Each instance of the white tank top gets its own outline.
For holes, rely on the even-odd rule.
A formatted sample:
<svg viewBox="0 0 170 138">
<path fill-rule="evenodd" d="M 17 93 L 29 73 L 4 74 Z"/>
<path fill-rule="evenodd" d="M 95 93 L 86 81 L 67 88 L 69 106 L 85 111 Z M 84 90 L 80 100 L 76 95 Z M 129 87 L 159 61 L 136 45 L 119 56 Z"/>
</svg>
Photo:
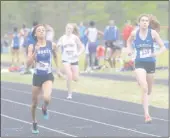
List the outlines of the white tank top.
<svg viewBox="0 0 170 138">
<path fill-rule="evenodd" d="M 73 34 L 70 36 L 64 35 L 59 39 L 58 44 L 60 47 L 61 45 L 62 55 L 62 60 L 65 61 L 69 62 L 70 63 L 76 62 L 78 61 L 78 57 L 75 56 L 76 53 L 77 55 L 78 49 L 76 42 L 77 36 Z"/>
<path fill-rule="evenodd" d="M 96 28 L 88 28 L 88 33 L 87 38 L 88 36 L 88 41 L 92 42 L 96 42 L 97 41 L 98 31 Z"/>
</svg>

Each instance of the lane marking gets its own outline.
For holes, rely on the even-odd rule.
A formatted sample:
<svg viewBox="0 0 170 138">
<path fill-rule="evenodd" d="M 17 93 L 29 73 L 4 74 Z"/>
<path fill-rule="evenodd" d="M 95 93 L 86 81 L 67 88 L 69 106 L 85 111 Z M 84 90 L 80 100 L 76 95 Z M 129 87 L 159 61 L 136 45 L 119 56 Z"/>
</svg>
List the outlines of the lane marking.
<svg viewBox="0 0 170 138">
<path fill-rule="evenodd" d="M 160 137 L 162 136 L 160 136 L 148 133 L 142 132 L 136 130 L 123 127 L 119 126 L 106 123 L 94 120 L 81 117 L 68 114 L 55 111 L 51 110 L 47 110 L 52 113 L 57 114 L 64 116 L 71 117 L 69 118 L 74 118 L 87 121 L 92 122 L 97 124 L 101 124 L 102 125 L 111 127 L 116 128 L 118 128 L 124 130 L 133 132 L 149 136 Z M 1 98 L 2 101 L 8 102 L 14 104 L 22 105 L 23 106 L 30 107 L 30 105 L 14 101 L 7 99 Z M 37 109 L 41 110 L 40 106 L 39 108 L 38 106 Z"/>
<path fill-rule="evenodd" d="M 76 104 L 83 105 L 89 107 L 97 108 L 98 109 L 105 110 L 113 112 L 118 112 L 119 113 L 131 115 L 141 117 L 143 118 L 145 116 L 138 114 L 129 112 L 113 109 L 107 108 L 99 106 L 98 106 L 91 104 L 87 104 L 82 102 L 78 102 L 71 100 L 64 99 L 53 97 L 51 98 L 53 99 L 63 101 Z M 15 92 L 27 94 L 31 95 L 31 93 L 27 91 L 24 91 L 10 88 L 0 87 L 3 89 L 10 90 L 6 92 L 9 92 L 14 91 Z M 168 122 L 170 121 L 165 119 L 154 117 L 151 118 L 154 120 L 158 120 Z"/>
<path fill-rule="evenodd" d="M 77 136 L 66 133 L 53 129 L 40 125 L 38 125 L 38 127 L 51 131 L 62 134 L 67 136 L 76 137 L 77 137 Z M 1 114 L 1 116 L 9 119 L 17 121 L 23 123 L 31 125 L 33 124 L 24 120 L 19 119 L 12 117 L 9 116 L 4 114 Z"/>
</svg>

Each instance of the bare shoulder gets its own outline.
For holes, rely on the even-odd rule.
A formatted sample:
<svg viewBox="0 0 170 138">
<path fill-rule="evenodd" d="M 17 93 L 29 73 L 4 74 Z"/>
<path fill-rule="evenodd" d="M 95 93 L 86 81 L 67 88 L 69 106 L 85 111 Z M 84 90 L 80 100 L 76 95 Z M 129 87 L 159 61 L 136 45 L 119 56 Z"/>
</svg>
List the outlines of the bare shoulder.
<svg viewBox="0 0 170 138">
<path fill-rule="evenodd" d="M 134 37 L 136 35 L 137 31 L 137 29 L 135 29 L 131 32 L 131 36 Z"/>
<path fill-rule="evenodd" d="M 153 36 L 158 34 L 156 31 L 156 30 L 151 29 L 151 35 Z"/>
<path fill-rule="evenodd" d="M 151 33 L 157 33 L 155 30 L 151 29 Z"/>
<path fill-rule="evenodd" d="M 54 42 L 52 42 L 52 46 L 56 46 L 57 44 Z"/>
<path fill-rule="evenodd" d="M 158 37 L 159 37 L 159 35 L 156 31 L 156 30 L 151 29 L 151 35 L 154 40 Z"/>
<path fill-rule="evenodd" d="M 33 49 L 34 45 L 32 44 L 31 43 L 28 47 L 28 55 L 31 55 L 33 51 L 34 47 Z"/>
<path fill-rule="evenodd" d="M 54 42 L 52 42 L 52 48 L 53 50 L 57 48 L 58 47 L 56 43 Z"/>
</svg>

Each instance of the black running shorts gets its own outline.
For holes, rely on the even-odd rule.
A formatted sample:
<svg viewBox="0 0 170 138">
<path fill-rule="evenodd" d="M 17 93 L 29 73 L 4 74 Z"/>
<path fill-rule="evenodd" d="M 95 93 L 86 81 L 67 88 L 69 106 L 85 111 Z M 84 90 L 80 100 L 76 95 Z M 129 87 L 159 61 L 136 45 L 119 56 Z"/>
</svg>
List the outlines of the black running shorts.
<svg viewBox="0 0 170 138">
<path fill-rule="evenodd" d="M 135 63 L 135 67 L 136 69 L 140 68 L 145 69 L 148 74 L 151 73 L 155 73 L 156 63 L 154 62 L 148 62 L 140 61 L 136 61 Z"/>
<path fill-rule="evenodd" d="M 71 65 L 78 65 L 79 64 L 78 61 L 70 63 L 66 61 L 63 60 L 62 63 L 69 63 Z"/>
<path fill-rule="evenodd" d="M 44 82 L 51 80 L 53 83 L 54 81 L 54 77 L 52 73 L 50 73 L 46 75 L 38 75 L 34 74 L 33 77 L 33 86 L 36 86 L 41 87 Z"/>
<path fill-rule="evenodd" d="M 105 45 L 107 49 L 108 47 L 112 49 L 113 51 L 116 50 L 120 50 L 121 48 L 113 43 L 116 41 L 107 41 L 106 40 Z"/>
</svg>

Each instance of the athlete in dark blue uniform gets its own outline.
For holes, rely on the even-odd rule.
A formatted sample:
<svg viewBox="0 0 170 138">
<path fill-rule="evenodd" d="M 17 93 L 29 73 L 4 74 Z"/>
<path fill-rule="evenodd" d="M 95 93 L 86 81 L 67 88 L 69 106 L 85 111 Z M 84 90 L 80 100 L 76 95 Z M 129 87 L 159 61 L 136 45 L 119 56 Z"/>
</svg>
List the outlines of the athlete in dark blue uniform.
<svg viewBox="0 0 170 138">
<path fill-rule="evenodd" d="M 15 63 L 15 57 L 17 59 L 17 63 L 15 64 L 19 64 L 19 60 L 20 62 L 19 57 L 20 42 L 20 36 L 18 30 L 19 29 L 15 27 L 14 30 L 12 42 L 11 47 L 12 57 L 12 61 L 11 65 L 12 67 Z"/>
<path fill-rule="evenodd" d="M 29 67 L 34 61 L 35 65 L 35 66 L 33 78 L 32 99 L 32 110 L 33 128 L 32 133 L 39 133 L 38 129 L 37 128 L 37 122 L 35 117 L 35 113 L 38 102 L 38 97 L 42 88 L 43 93 L 44 103 L 42 107 L 42 111 L 45 119 L 48 119 L 47 107 L 50 101 L 51 97 L 52 88 L 52 84 L 54 80 L 54 77 L 52 71 L 52 59 L 54 56 L 54 60 L 57 67 L 58 66 L 57 61 L 56 48 L 56 44 L 52 42 L 48 41 L 46 41 L 46 36 L 45 27 L 42 25 L 37 25 L 34 29 L 32 35 L 35 41 L 35 44 L 33 44 L 29 45 L 28 50 L 28 59 L 27 63 Z"/>
<path fill-rule="evenodd" d="M 152 19 L 150 15 L 144 15 L 146 14 L 139 16 L 139 28 L 134 30 L 131 34 L 127 42 L 127 51 L 128 49 L 129 53 L 132 53 L 132 42 L 134 43 L 134 47 L 136 51 L 135 64 L 135 72 L 137 80 L 142 90 L 142 101 L 144 110 L 145 120 L 146 123 L 150 123 L 152 119 L 151 118 L 149 112 L 149 95 L 151 94 L 153 82 L 153 74 L 155 73 L 155 69 L 156 57 L 157 56 L 163 53 L 166 49 L 163 42 L 160 37 L 158 33 L 154 30 L 159 30 L 159 24 L 153 17 Z M 154 52 L 154 42 L 157 42 L 160 47 L 160 50 L 156 52 L 155 50 Z M 156 28 L 154 27 L 157 26 Z"/>
<path fill-rule="evenodd" d="M 141 39 L 139 35 L 140 31 L 139 28 L 136 33 L 136 39 L 134 41 L 134 47 L 136 50 L 135 67 L 136 68 L 143 68 L 145 69 L 147 73 L 154 73 L 155 71 L 155 66 L 156 58 L 151 56 L 150 56 L 153 52 L 154 54 L 154 40 L 153 40 L 151 32 L 152 32 L 152 29 L 148 29 L 147 35 L 145 39 L 143 40 Z"/>
</svg>

